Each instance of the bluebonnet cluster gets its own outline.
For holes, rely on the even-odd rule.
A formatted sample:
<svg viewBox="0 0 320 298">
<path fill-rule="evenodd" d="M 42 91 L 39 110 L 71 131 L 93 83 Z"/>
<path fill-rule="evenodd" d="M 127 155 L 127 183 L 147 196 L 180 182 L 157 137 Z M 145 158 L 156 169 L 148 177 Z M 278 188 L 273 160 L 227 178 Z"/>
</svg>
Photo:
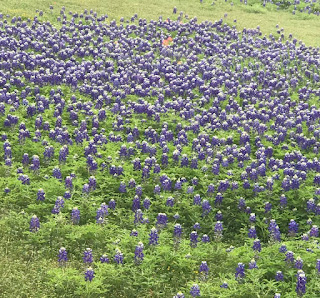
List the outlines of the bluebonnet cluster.
<svg viewBox="0 0 320 298">
<path fill-rule="evenodd" d="M 81 205 L 81 224 L 96 220 L 101 225 L 112 210 L 126 208 L 134 211 L 134 224 L 149 223 L 144 214 L 156 210 L 150 221 L 157 226 L 150 230 L 149 245 L 158 245 L 160 231 L 174 221 L 175 225 L 170 232 L 176 244 L 182 240 L 182 225 L 192 248 L 196 248 L 199 242 L 209 243 L 211 238 L 220 241 L 224 233 L 236 233 L 238 228 L 227 230 L 232 222 L 229 209 L 249 221 L 248 237 L 256 257 L 261 248 L 259 223 L 269 229 L 271 242 L 281 242 L 281 232 L 302 238 L 306 242 L 319 236 L 318 226 L 312 224 L 312 219 L 320 214 L 320 162 L 316 156 L 320 150 L 319 109 L 307 100 L 319 97 L 319 51 L 308 47 L 292 37 L 284 41 L 283 30 L 278 28 L 281 36 L 263 36 L 259 28 L 238 30 L 220 21 L 198 23 L 196 17 L 181 25 L 181 14 L 177 20 L 136 21 L 136 16 L 125 26 L 112 21 L 107 25 L 105 16 L 88 13 L 74 15 L 68 22 L 63 10 L 58 22 L 62 24 L 58 35 L 49 22 L 29 21 L 1 16 L 1 30 L 0 114 L 3 131 L 3 160 L 6 168 L 15 169 L 22 188 L 39 189 L 31 196 L 43 207 L 50 201 L 50 191 L 44 186 L 46 192 L 37 184 L 42 177 L 37 175 L 49 169 L 53 185 L 59 185 L 63 191 L 49 210 L 54 214 L 68 212 L 71 224 L 80 224 L 80 210 L 71 203 L 78 202 L 78 193 L 84 192 L 84 202 L 91 192 L 99 193 L 105 187 L 101 174 L 111 180 L 115 199 L 107 198 L 109 204 L 94 205 L 93 215 Z M 271 217 L 295 209 L 291 194 L 305 189 L 307 178 L 311 178 L 314 197 L 307 200 L 303 207 L 310 218 L 308 232 L 302 234 L 302 224 L 297 218 L 285 223 Z M 278 251 L 286 254 L 285 261 L 300 271 L 304 262 L 282 245 Z M 252 192 L 254 197 L 263 197 L 265 204 L 260 207 L 255 206 L 249 198 L 239 198 L 240 192 Z M 191 231 L 182 222 L 191 214 L 200 218 Z M 37 232 L 40 228 L 40 221 L 35 215 L 30 222 L 30 232 Z M 135 251 L 135 259 L 138 264 L 144 258 L 143 245 L 139 244 Z M 83 261 L 89 264 L 93 262 L 92 250 L 88 249 L 84 252 Z M 244 278 L 244 264 L 239 263 L 235 277 L 240 280 Z M 178 210 L 180 215 L 171 215 L 190 198 L 190 210 Z M 117 250 L 113 260 L 119 264 L 123 264 L 123 254 Z M 211 216 L 216 220 L 212 233 L 206 228 Z M 80 167 L 75 167 L 76 175 L 66 171 L 75 160 Z M 301 272 L 299 283 L 299 294 L 304 292 L 304 278 Z M 200 295 L 199 285 L 194 285 L 190 294 L 195 297 Z M 59 251 L 59 262 L 67 261 L 66 250 Z M 29 142 L 34 142 L 39 150 L 37 155 L 29 149 Z M 93 269 L 87 269 L 86 280 L 93 280 Z M 116 157 L 107 156 L 108 145 L 114 150 Z M 256 260 L 249 262 L 249 270 L 257 267 Z M 62 85 L 75 92 L 71 95 L 62 90 Z M 101 256 L 100 262 L 109 262 L 108 256 Z M 172 112 L 175 121 L 165 122 Z M 176 168 L 190 174 L 184 178 Z M 138 231 L 132 229 L 131 236 L 138 237 Z M 42 90 L 44 86 L 53 88 L 46 93 Z M 156 200 L 145 197 L 152 192 Z M 110 121 L 110 129 L 105 126 L 106 120 Z M 21 119 L 21 110 L 28 119 Z M 204 176 L 192 177 L 203 172 Z M 230 204 L 230 195 L 235 203 Z M 5 192 L 10 196 L 8 187 Z"/>
</svg>

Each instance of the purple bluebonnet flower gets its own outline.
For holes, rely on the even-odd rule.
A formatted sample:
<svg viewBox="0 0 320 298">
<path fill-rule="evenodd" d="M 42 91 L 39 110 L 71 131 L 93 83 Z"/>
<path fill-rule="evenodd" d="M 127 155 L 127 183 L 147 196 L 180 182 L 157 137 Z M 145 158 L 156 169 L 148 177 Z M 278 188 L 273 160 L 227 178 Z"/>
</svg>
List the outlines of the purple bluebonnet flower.
<svg viewBox="0 0 320 298">
<path fill-rule="evenodd" d="M 298 270 L 297 276 L 297 280 L 296 291 L 298 295 L 299 296 L 303 296 L 306 292 L 306 287 L 307 279 L 305 274 L 302 270 Z"/>
<path fill-rule="evenodd" d="M 249 267 L 248 265 L 249 269 L 258 269 L 258 267 L 256 263 L 255 259 L 252 259 L 249 263 Z"/>
<path fill-rule="evenodd" d="M 200 289 L 199 285 L 195 284 L 193 284 L 191 288 L 190 293 L 192 297 L 199 297 L 200 295 Z"/>
<path fill-rule="evenodd" d="M 124 257 L 122 253 L 119 249 L 116 249 L 116 252 L 114 258 L 114 260 L 119 266 L 120 264 L 123 265 Z"/>
<path fill-rule="evenodd" d="M 93 262 L 93 260 L 92 249 L 90 248 L 88 248 L 84 251 L 83 256 L 83 262 L 85 263 L 89 263 L 89 264 Z"/>
<path fill-rule="evenodd" d="M 154 245 L 152 246 L 158 245 L 158 242 L 159 238 L 157 229 L 154 227 L 153 227 L 150 232 L 149 237 L 149 245 Z"/>
<path fill-rule="evenodd" d="M 270 233 L 270 235 L 271 241 L 272 241 L 276 242 L 281 240 L 280 230 L 278 225 L 277 225 L 275 220 L 273 219 L 271 219 L 270 222 L 268 229 Z"/>
<path fill-rule="evenodd" d="M 144 246 L 142 242 L 139 242 L 135 249 L 135 257 L 134 255 L 135 262 L 137 265 L 141 264 L 144 258 L 144 254 L 143 252 Z"/>
<path fill-rule="evenodd" d="M 248 233 L 248 237 L 251 238 L 256 238 L 257 235 L 256 230 L 254 226 L 251 226 L 249 229 Z"/>
<path fill-rule="evenodd" d="M 168 197 L 168 198 L 166 202 L 166 206 L 173 207 L 174 203 L 174 198 L 172 197 Z"/>
<path fill-rule="evenodd" d="M 137 185 L 135 191 L 136 191 L 136 195 L 139 197 L 143 196 L 142 195 L 142 189 L 141 185 Z"/>
<path fill-rule="evenodd" d="M 216 206 L 220 206 L 222 203 L 223 199 L 223 195 L 221 193 L 217 193 L 215 200 L 215 204 Z"/>
<path fill-rule="evenodd" d="M 74 207 L 71 212 L 71 222 L 74 224 L 79 224 L 80 220 L 80 212 L 78 208 L 76 207 Z"/>
<path fill-rule="evenodd" d="M 297 269 L 302 269 L 303 265 L 303 259 L 302 261 L 301 257 L 297 257 L 295 261 L 294 267 Z"/>
<path fill-rule="evenodd" d="M 309 199 L 307 202 L 307 212 L 314 212 L 316 207 L 314 199 Z"/>
<path fill-rule="evenodd" d="M 87 195 L 87 193 L 88 195 L 90 191 L 89 184 L 87 184 L 87 183 L 83 185 L 82 192 Z"/>
<path fill-rule="evenodd" d="M 56 166 L 56 167 L 53 168 L 53 177 L 60 180 L 62 179 L 62 176 L 60 168 Z"/>
<path fill-rule="evenodd" d="M 214 228 L 214 232 L 216 240 L 220 240 L 222 238 L 223 226 L 221 221 L 217 221 Z"/>
<path fill-rule="evenodd" d="M 291 236 L 295 236 L 298 231 L 299 227 L 299 226 L 295 221 L 294 219 L 291 219 L 289 225 L 289 235 Z"/>
<path fill-rule="evenodd" d="M 201 228 L 200 223 L 198 223 L 198 222 L 194 224 L 193 229 L 197 230 Z"/>
<path fill-rule="evenodd" d="M 42 201 L 46 200 L 45 199 L 45 193 L 43 189 L 42 188 L 38 190 L 37 195 L 37 200 Z"/>
<path fill-rule="evenodd" d="M 238 267 L 237 265 L 235 276 L 236 280 L 240 281 L 245 277 L 245 273 L 244 271 L 245 269 L 245 265 L 242 263 L 238 263 Z"/>
<path fill-rule="evenodd" d="M 240 198 L 238 204 L 238 209 L 242 211 L 244 211 L 246 207 L 246 203 L 244 199 L 245 198 Z"/>
<path fill-rule="evenodd" d="M 161 191 L 161 187 L 159 185 L 155 185 L 154 190 L 154 194 L 159 195 Z"/>
<path fill-rule="evenodd" d="M 220 286 L 220 288 L 224 288 L 227 289 L 228 287 L 228 283 L 227 282 L 223 282 Z"/>
<path fill-rule="evenodd" d="M 173 298 L 185 298 L 184 294 L 182 292 L 178 292 Z"/>
<path fill-rule="evenodd" d="M 64 196 L 65 199 L 70 199 L 71 198 L 71 194 L 70 191 L 65 191 Z"/>
<path fill-rule="evenodd" d="M 141 209 L 137 209 L 135 213 L 134 224 L 144 223 L 143 214 L 142 210 Z"/>
<path fill-rule="evenodd" d="M 201 198 L 199 194 L 196 194 L 194 197 L 193 204 L 196 205 L 201 205 Z"/>
<path fill-rule="evenodd" d="M 317 259 L 316 264 L 316 268 L 319 275 L 320 273 L 320 259 Z"/>
<path fill-rule="evenodd" d="M 133 200 L 132 205 L 132 211 L 134 211 L 134 212 L 139 209 L 140 209 L 140 197 L 136 195 Z"/>
<path fill-rule="evenodd" d="M 286 245 L 281 245 L 279 249 L 280 254 L 281 253 L 283 253 L 287 252 L 287 248 Z"/>
<path fill-rule="evenodd" d="M 108 204 L 108 207 L 112 209 L 113 211 L 115 209 L 116 205 L 116 201 L 113 199 L 111 199 Z"/>
<path fill-rule="evenodd" d="M 283 208 L 287 206 L 287 199 L 285 195 L 283 193 L 280 197 L 280 206 Z"/>
<path fill-rule="evenodd" d="M 182 234 L 182 228 L 181 224 L 175 224 L 174 229 L 174 230 L 173 234 L 175 238 L 181 238 Z"/>
<path fill-rule="evenodd" d="M 94 270 L 90 267 L 86 269 L 85 274 L 85 281 L 90 281 L 90 283 L 93 279 L 95 274 Z"/>
<path fill-rule="evenodd" d="M 309 233 L 310 237 L 319 237 L 319 230 L 317 225 L 313 225 L 310 230 Z"/>
<path fill-rule="evenodd" d="M 209 184 L 208 187 L 207 194 L 210 195 L 214 192 L 215 188 L 213 184 Z"/>
<path fill-rule="evenodd" d="M 306 241 L 310 240 L 309 239 L 309 234 L 305 233 L 301 236 L 301 240 Z"/>
<path fill-rule="evenodd" d="M 73 187 L 73 181 L 72 183 L 73 178 L 71 176 L 67 176 L 65 180 L 65 187 L 66 189 L 70 189 L 70 191 Z"/>
<path fill-rule="evenodd" d="M 192 194 L 194 191 L 194 187 L 192 186 L 188 186 L 187 191 L 188 194 Z"/>
<path fill-rule="evenodd" d="M 58 262 L 61 264 L 63 264 L 67 262 L 68 261 L 67 250 L 63 247 L 62 246 L 59 250 L 58 258 Z"/>
<path fill-rule="evenodd" d="M 209 268 L 206 261 L 202 261 L 202 263 L 200 264 L 199 273 L 203 276 L 201 277 L 207 278 L 209 270 Z"/>
<path fill-rule="evenodd" d="M 133 229 L 130 233 L 130 236 L 137 237 L 138 235 L 138 234 L 137 230 Z"/>
<path fill-rule="evenodd" d="M 105 254 L 100 257 L 100 262 L 103 263 L 109 263 L 109 259 L 107 255 Z"/>
<path fill-rule="evenodd" d="M 212 209 L 212 208 L 208 200 L 203 200 L 202 205 L 202 216 L 204 216 L 208 214 L 209 214 Z"/>
<path fill-rule="evenodd" d="M 265 205 L 265 213 L 269 213 L 271 211 L 272 205 L 270 202 L 266 202 Z"/>
<path fill-rule="evenodd" d="M 146 210 L 148 210 L 151 204 L 151 202 L 149 198 L 145 198 L 143 202 L 143 205 Z"/>
<path fill-rule="evenodd" d="M 210 242 L 210 239 L 208 235 L 206 234 L 204 234 L 201 239 L 201 240 L 203 243 L 207 243 Z"/>
<path fill-rule="evenodd" d="M 277 271 L 275 277 L 276 281 L 283 281 L 284 280 L 284 276 L 282 272 L 283 271 Z"/>
<path fill-rule="evenodd" d="M 294 253 L 291 251 L 287 251 L 286 255 L 285 253 L 286 258 L 285 256 L 285 261 L 289 264 L 293 263 L 294 261 Z"/>
<path fill-rule="evenodd" d="M 253 223 L 256 221 L 256 217 L 255 213 L 251 213 L 249 217 L 249 221 Z"/>
<path fill-rule="evenodd" d="M 126 193 L 127 192 L 126 187 L 126 183 L 123 181 L 120 182 L 119 191 L 121 193 Z"/>
<path fill-rule="evenodd" d="M 158 213 L 157 217 L 157 221 L 156 226 L 160 228 L 160 229 L 166 227 L 168 220 L 167 215 L 164 213 Z"/>
<path fill-rule="evenodd" d="M 190 246 L 194 248 L 197 247 L 198 239 L 198 235 L 196 231 L 192 231 L 190 234 Z"/>
<path fill-rule="evenodd" d="M 34 214 L 30 221 L 30 232 L 37 232 L 40 228 L 40 222 L 37 216 L 35 215 Z"/>
<path fill-rule="evenodd" d="M 257 252 L 260 252 L 261 250 L 261 243 L 259 239 L 255 239 L 253 243 L 252 249 Z"/>
<path fill-rule="evenodd" d="M 274 298 L 281 298 L 281 294 L 279 293 L 275 293 Z"/>
</svg>

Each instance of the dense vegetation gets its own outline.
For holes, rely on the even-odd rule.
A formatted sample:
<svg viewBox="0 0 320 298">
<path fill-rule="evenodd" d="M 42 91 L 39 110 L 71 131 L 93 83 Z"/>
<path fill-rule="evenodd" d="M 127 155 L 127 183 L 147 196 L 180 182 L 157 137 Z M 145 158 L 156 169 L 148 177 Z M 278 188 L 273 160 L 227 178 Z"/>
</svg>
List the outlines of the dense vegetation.
<svg viewBox="0 0 320 298">
<path fill-rule="evenodd" d="M 118 21 L 108 21 L 108 16 L 89 11 L 68 13 L 62 9 L 55 25 L 47 21 L 0 15 L 0 119 L 1 131 L 0 182 L 3 193 L 0 200 L 1 273 L 0 292 L 5 297 L 194 297 L 275 297 L 320 297 L 319 275 L 320 163 L 317 157 L 320 149 L 320 50 L 306 45 L 290 34 L 287 39 L 283 28 L 277 28 L 277 35 L 263 35 L 259 28 L 239 30 L 221 20 L 200 22 L 174 10 L 174 19 L 146 20 L 136 16 Z"/>
</svg>

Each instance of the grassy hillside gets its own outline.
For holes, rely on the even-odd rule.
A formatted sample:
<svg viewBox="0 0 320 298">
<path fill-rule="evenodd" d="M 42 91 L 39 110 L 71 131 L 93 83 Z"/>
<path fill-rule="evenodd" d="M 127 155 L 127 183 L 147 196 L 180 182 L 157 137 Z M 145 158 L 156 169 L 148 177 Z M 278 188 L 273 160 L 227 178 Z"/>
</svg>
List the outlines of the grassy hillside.
<svg viewBox="0 0 320 298">
<path fill-rule="evenodd" d="M 129 18 L 136 12 L 139 17 L 149 19 L 157 19 L 161 15 L 165 18 L 177 18 L 172 12 L 175 5 L 179 14 L 180 10 L 191 17 L 196 16 L 199 21 L 208 20 L 214 21 L 224 17 L 227 13 L 226 21 L 231 24 L 237 19 L 237 29 L 248 28 L 254 28 L 260 25 L 261 31 L 265 34 L 276 34 L 276 24 L 283 28 L 286 35 L 292 32 L 298 40 L 302 40 L 306 45 L 315 46 L 320 46 L 320 35 L 319 31 L 320 21 L 320 17 L 311 14 L 303 13 L 292 15 L 291 10 L 277 10 L 275 5 L 267 4 L 265 8 L 261 4 L 262 1 L 253 0 L 249 0 L 247 6 L 237 0 L 231 5 L 231 1 L 220 1 L 204 0 L 202 4 L 196 0 L 123 0 L 119 1 L 109 0 L 70 0 L 66 1 L 60 0 L 53 1 L 43 0 L 0 0 L 1 11 L 11 15 L 22 16 L 33 18 L 37 9 L 44 12 L 43 17 L 38 19 L 48 19 L 54 23 L 62 5 L 66 7 L 66 11 L 81 12 L 85 9 L 92 9 L 99 14 L 108 14 L 109 18 L 118 20 L 122 17 Z M 49 8 L 51 4 L 54 8 L 52 13 Z"/>
</svg>

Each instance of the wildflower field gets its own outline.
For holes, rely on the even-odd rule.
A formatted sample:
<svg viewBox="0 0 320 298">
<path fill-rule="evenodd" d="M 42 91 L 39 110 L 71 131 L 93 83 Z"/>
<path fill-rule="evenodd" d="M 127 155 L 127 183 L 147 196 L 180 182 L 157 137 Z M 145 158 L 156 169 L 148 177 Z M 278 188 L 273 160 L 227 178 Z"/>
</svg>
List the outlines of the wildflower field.
<svg viewBox="0 0 320 298">
<path fill-rule="evenodd" d="M 68 2 L 26 1 L 0 1 L 0 297 L 176 297 L 258 297 L 265 298 L 320 297 L 320 245 L 319 241 L 320 205 L 320 5 L 318 0 L 268 1 L 166 1 L 108 1 Z"/>
</svg>

